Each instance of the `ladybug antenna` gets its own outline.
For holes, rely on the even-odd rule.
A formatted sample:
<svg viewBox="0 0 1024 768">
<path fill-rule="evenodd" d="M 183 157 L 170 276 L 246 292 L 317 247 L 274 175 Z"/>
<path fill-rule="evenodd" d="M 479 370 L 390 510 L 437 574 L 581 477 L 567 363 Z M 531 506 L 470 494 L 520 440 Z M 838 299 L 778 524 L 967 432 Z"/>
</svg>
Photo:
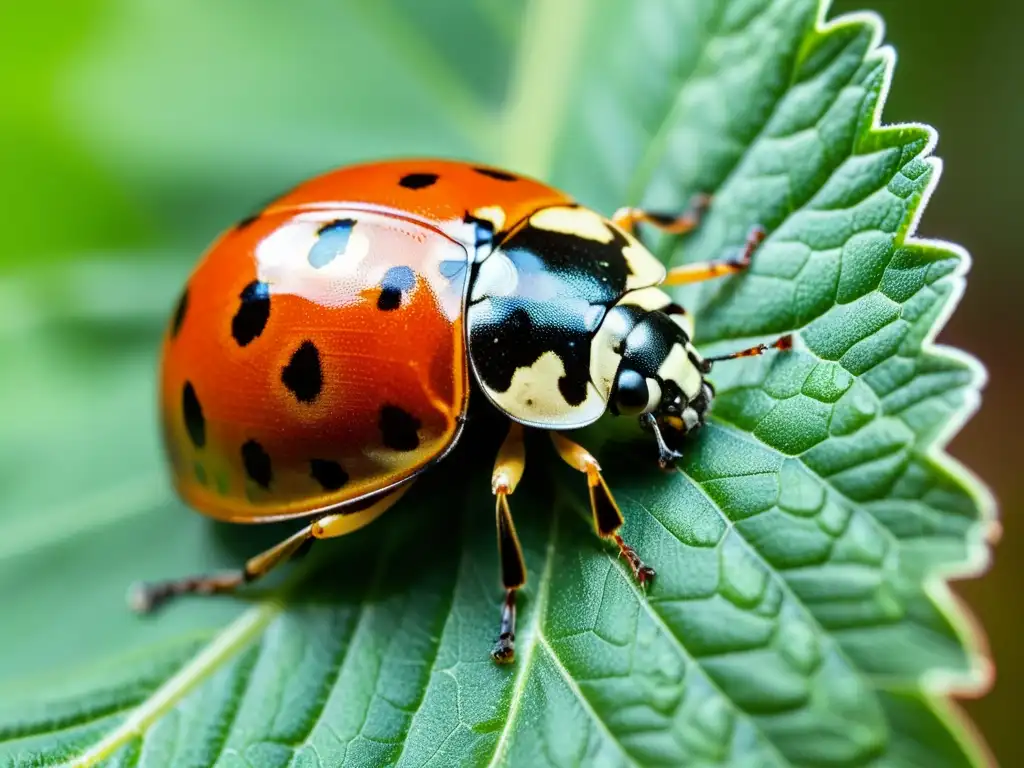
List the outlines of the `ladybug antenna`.
<svg viewBox="0 0 1024 768">
<path fill-rule="evenodd" d="M 710 373 L 713 363 L 742 358 L 762 355 L 767 351 L 774 349 L 785 351 L 792 349 L 793 343 L 793 338 L 792 334 L 786 334 L 770 344 L 762 344 L 735 352 L 729 354 L 705 358 L 702 363 L 701 367 L 702 373 L 706 374 Z"/>
</svg>

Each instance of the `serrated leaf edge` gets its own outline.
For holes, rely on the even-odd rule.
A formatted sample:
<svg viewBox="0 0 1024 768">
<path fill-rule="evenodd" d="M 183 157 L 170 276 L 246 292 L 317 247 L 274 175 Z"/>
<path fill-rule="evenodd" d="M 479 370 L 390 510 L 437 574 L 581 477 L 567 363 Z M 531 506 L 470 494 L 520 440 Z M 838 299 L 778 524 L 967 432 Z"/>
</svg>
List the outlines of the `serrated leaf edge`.
<svg viewBox="0 0 1024 768">
<path fill-rule="evenodd" d="M 942 469 L 954 476 L 974 499 L 980 511 L 976 541 L 969 542 L 971 553 L 966 560 L 935 571 L 925 583 L 925 589 L 942 609 L 953 609 L 948 615 L 965 633 L 973 653 L 981 662 L 975 674 L 967 676 L 939 671 L 929 674 L 923 682 L 926 688 L 952 695 L 981 695 L 991 686 L 993 669 L 987 659 L 980 659 L 987 645 L 983 631 L 966 608 L 956 599 L 948 585 L 948 579 L 980 575 L 990 564 L 991 551 L 984 545 L 997 543 L 1000 531 L 996 501 L 991 491 L 977 475 L 945 450 L 949 442 L 980 407 L 981 393 L 988 381 L 988 372 L 977 358 L 955 347 L 937 343 L 936 338 L 956 309 L 966 288 L 966 277 L 972 266 L 971 254 L 961 245 L 940 239 L 919 237 L 916 233 L 922 216 L 940 180 L 944 167 L 942 160 L 933 154 L 938 142 L 938 132 L 929 124 L 912 122 L 882 124 L 881 117 L 891 88 L 897 56 L 893 46 L 883 43 L 885 26 L 881 15 L 868 11 L 844 14 L 831 21 L 824 20 L 832 0 L 820 0 L 817 33 L 824 35 L 842 26 L 863 25 L 872 31 L 872 40 L 867 54 L 876 56 L 883 62 L 884 74 L 867 135 L 909 128 L 920 130 L 927 135 L 927 143 L 917 156 L 933 169 L 919 200 L 913 208 L 901 239 L 904 245 L 945 252 L 957 258 L 957 266 L 945 280 L 952 289 L 934 322 L 921 342 L 921 353 L 955 360 L 969 369 L 973 378 L 964 405 L 954 413 L 924 453 Z"/>
<path fill-rule="evenodd" d="M 972 720 L 964 714 L 951 697 L 979 698 L 989 691 L 995 677 L 985 631 L 971 611 L 950 588 L 949 580 L 979 576 L 991 563 L 991 546 L 997 543 L 1001 533 L 996 500 L 991 490 L 972 470 L 945 451 L 949 442 L 980 407 L 981 393 L 988 381 L 988 372 L 979 360 L 963 350 L 936 342 L 937 335 L 945 327 L 962 298 L 973 260 L 967 249 L 954 242 L 917 236 L 917 228 L 944 170 L 942 159 L 934 155 L 939 136 L 934 126 L 918 122 L 882 123 L 882 116 L 892 84 L 898 54 L 891 45 L 883 43 L 886 23 L 878 13 L 869 10 L 842 14 L 828 21 L 831 0 L 819 0 L 813 35 L 826 36 L 842 27 L 859 25 L 869 30 L 872 38 L 865 55 L 882 61 L 883 74 L 869 125 L 859 134 L 864 137 L 908 129 L 920 130 L 928 139 L 917 156 L 933 170 L 901 233 L 900 242 L 906 246 L 941 252 L 957 258 L 956 268 L 943 280 L 951 290 L 920 345 L 920 354 L 955 360 L 969 370 L 973 379 L 965 391 L 965 401 L 921 453 L 950 475 L 972 496 L 980 515 L 968 544 L 968 555 L 964 560 L 935 569 L 922 583 L 923 592 L 952 624 L 963 641 L 973 668 L 966 673 L 938 669 L 925 673 L 920 680 L 921 694 L 932 709 L 956 733 L 975 764 L 993 766 L 998 764 Z"/>
</svg>

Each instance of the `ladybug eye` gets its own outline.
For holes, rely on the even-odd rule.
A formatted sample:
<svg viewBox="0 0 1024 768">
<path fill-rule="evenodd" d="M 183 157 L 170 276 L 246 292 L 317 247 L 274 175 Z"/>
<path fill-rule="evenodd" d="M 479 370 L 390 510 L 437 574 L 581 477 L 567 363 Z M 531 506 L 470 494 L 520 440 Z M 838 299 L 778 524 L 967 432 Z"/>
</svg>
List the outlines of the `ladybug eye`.
<svg viewBox="0 0 1024 768">
<path fill-rule="evenodd" d="M 614 404 L 619 413 L 626 416 L 639 415 L 648 409 L 650 393 L 646 379 L 638 373 L 632 369 L 624 368 L 617 374 L 614 398 Z"/>
</svg>

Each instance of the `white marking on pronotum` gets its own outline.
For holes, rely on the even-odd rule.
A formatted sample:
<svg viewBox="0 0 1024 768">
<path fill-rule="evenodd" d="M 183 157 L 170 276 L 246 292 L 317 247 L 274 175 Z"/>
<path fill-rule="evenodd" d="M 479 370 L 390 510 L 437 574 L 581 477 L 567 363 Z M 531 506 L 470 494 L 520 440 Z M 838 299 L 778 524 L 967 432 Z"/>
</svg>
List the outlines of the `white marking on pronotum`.
<svg viewBox="0 0 1024 768">
<path fill-rule="evenodd" d="M 550 207 L 541 210 L 531 216 L 530 223 L 534 228 L 570 235 L 601 243 L 610 243 L 614 237 L 612 232 L 606 224 L 606 220 L 594 211 L 584 208 Z"/>
</svg>

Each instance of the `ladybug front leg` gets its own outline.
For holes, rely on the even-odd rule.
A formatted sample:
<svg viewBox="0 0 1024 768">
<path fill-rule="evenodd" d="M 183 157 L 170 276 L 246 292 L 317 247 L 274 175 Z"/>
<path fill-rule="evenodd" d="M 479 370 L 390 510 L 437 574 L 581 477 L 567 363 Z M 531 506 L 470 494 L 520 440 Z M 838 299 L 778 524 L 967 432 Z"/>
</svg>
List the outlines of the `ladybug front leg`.
<svg viewBox="0 0 1024 768">
<path fill-rule="evenodd" d="M 499 451 L 492 475 L 492 490 L 496 498 L 496 522 L 502 581 L 506 592 L 501 614 L 499 635 L 491 654 L 496 662 L 506 664 L 514 661 L 515 649 L 516 592 L 526 583 L 526 570 L 521 548 L 513 523 L 508 500 L 522 476 L 525 466 L 525 450 L 522 425 L 511 421 L 508 434 Z"/>
<path fill-rule="evenodd" d="M 133 585 L 129 593 L 129 603 L 134 610 L 141 613 L 151 612 L 173 598 L 187 594 L 208 595 L 229 592 L 264 576 L 274 568 L 287 560 L 314 540 L 341 536 L 367 524 L 392 506 L 410 487 L 412 483 L 407 483 L 396 491 L 382 497 L 364 509 L 346 514 L 332 514 L 321 517 L 278 544 L 248 560 L 243 568 L 218 574 L 200 575 L 153 583 Z"/>
<path fill-rule="evenodd" d="M 618 532 L 624 523 L 624 518 L 601 473 L 600 467 L 596 459 L 582 447 L 556 432 L 550 432 L 551 438 L 560 457 L 573 468 L 587 475 L 591 508 L 597 533 L 603 538 L 615 540 L 621 555 L 625 557 L 638 583 L 644 588 L 656 575 L 654 569 L 644 563 L 634 549 L 625 542 Z"/>
</svg>

